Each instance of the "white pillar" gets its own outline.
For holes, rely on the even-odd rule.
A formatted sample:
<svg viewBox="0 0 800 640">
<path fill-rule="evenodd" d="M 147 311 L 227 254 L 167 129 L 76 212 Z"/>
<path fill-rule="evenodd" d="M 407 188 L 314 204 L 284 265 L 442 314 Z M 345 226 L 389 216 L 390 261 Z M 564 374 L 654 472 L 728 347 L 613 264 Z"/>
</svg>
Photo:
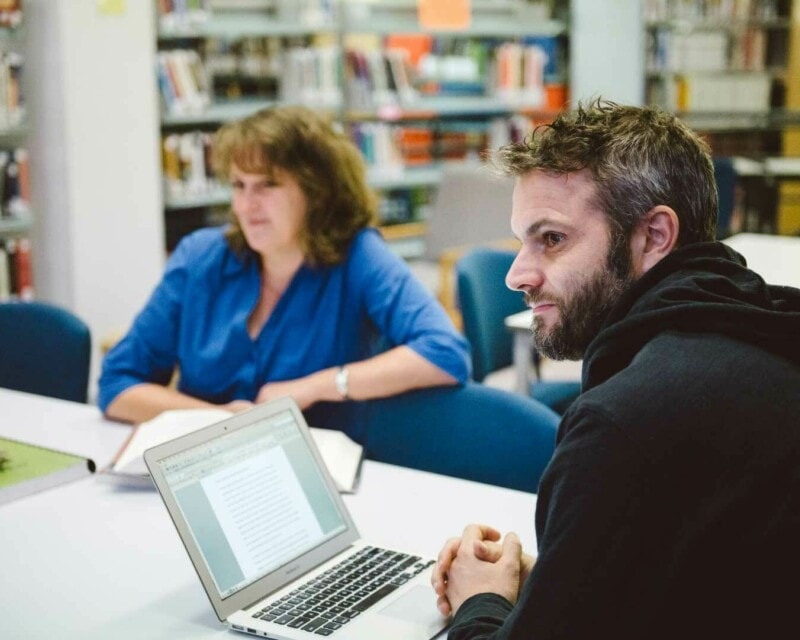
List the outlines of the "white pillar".
<svg viewBox="0 0 800 640">
<path fill-rule="evenodd" d="M 24 17 L 27 40 L 25 69 L 30 132 L 27 138 L 31 164 L 31 182 L 34 224 L 33 240 L 34 276 L 38 298 L 70 308 L 90 326 L 94 345 L 93 372 L 89 395 L 93 398 L 99 362 L 99 342 L 110 333 L 127 328 L 160 276 L 165 256 L 159 149 L 159 115 L 153 62 L 156 45 L 153 1 L 127 0 L 120 14 L 103 14 L 98 0 L 25 0 Z"/>
<path fill-rule="evenodd" d="M 640 0 L 571 0 L 572 23 L 570 31 L 570 86 L 573 105 L 579 100 L 599 96 L 625 104 L 642 105 L 644 101 L 645 71 L 644 66 L 644 30 L 642 22 Z"/>
</svg>

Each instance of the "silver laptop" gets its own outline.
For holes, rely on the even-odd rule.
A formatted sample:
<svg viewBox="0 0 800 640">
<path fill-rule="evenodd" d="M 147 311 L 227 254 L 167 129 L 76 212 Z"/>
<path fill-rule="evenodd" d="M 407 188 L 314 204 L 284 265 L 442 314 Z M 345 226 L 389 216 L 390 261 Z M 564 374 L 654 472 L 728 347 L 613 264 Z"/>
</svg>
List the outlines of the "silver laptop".
<svg viewBox="0 0 800 640">
<path fill-rule="evenodd" d="M 431 561 L 408 553 L 374 547 L 361 542 L 355 526 L 313 442 L 301 412 L 293 400 L 284 397 L 145 451 L 146 464 L 219 619 L 235 630 L 267 638 L 306 639 L 330 636 L 337 639 L 427 640 L 442 631 L 448 625 L 435 606 L 436 597 L 429 583 Z"/>
</svg>

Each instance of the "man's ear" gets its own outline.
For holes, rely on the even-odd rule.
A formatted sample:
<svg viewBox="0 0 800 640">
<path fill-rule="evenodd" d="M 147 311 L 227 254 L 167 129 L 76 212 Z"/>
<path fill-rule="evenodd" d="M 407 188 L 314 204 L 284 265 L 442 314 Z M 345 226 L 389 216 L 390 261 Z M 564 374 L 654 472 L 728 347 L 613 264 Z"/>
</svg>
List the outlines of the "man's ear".
<svg viewBox="0 0 800 640">
<path fill-rule="evenodd" d="M 641 276 L 667 255 L 672 252 L 677 244 L 679 232 L 679 218 L 673 209 L 665 205 L 657 205 L 647 212 L 637 224 L 631 236 L 631 250 L 632 264 L 636 277 Z"/>
</svg>

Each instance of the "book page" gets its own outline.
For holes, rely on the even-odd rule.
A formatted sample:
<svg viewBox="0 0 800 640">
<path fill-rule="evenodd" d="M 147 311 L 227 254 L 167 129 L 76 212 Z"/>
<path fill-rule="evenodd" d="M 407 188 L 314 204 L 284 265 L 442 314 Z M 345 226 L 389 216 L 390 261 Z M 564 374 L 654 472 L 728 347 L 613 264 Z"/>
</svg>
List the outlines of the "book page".
<svg viewBox="0 0 800 640">
<path fill-rule="evenodd" d="M 170 410 L 163 412 L 156 417 L 137 426 L 133 436 L 128 442 L 124 450 L 119 456 L 113 466 L 114 471 L 125 473 L 149 475 L 143 458 L 144 450 L 228 418 L 234 414 L 223 409 L 211 409 L 190 409 Z"/>
<path fill-rule="evenodd" d="M 326 465 L 340 492 L 350 493 L 355 492 L 360 474 L 360 467 L 363 455 L 363 448 L 341 431 L 310 427 L 309 429 Z"/>
<path fill-rule="evenodd" d="M 208 409 L 182 409 L 165 411 L 156 417 L 137 426 L 132 436 L 112 466 L 112 473 L 131 475 L 149 476 L 143 455 L 145 450 L 149 448 L 228 418 L 234 414 L 223 409 Z M 340 492 L 351 493 L 355 491 L 359 477 L 363 448 L 341 431 L 309 427 L 310 432 L 325 463 Z"/>
</svg>

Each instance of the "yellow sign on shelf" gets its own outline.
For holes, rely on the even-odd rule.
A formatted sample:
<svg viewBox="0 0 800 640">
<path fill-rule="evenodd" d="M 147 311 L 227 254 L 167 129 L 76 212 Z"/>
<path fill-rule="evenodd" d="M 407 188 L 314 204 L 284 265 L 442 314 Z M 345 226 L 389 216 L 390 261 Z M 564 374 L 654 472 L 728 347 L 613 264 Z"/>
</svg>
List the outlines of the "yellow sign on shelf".
<svg viewBox="0 0 800 640">
<path fill-rule="evenodd" d="M 98 14 L 103 15 L 123 15 L 126 11 L 126 0 L 96 0 L 96 5 Z"/>
<path fill-rule="evenodd" d="M 468 28 L 471 23 L 471 11 L 470 0 L 418 0 L 418 19 L 421 27 L 427 29 L 450 29 L 455 30 Z"/>
</svg>

